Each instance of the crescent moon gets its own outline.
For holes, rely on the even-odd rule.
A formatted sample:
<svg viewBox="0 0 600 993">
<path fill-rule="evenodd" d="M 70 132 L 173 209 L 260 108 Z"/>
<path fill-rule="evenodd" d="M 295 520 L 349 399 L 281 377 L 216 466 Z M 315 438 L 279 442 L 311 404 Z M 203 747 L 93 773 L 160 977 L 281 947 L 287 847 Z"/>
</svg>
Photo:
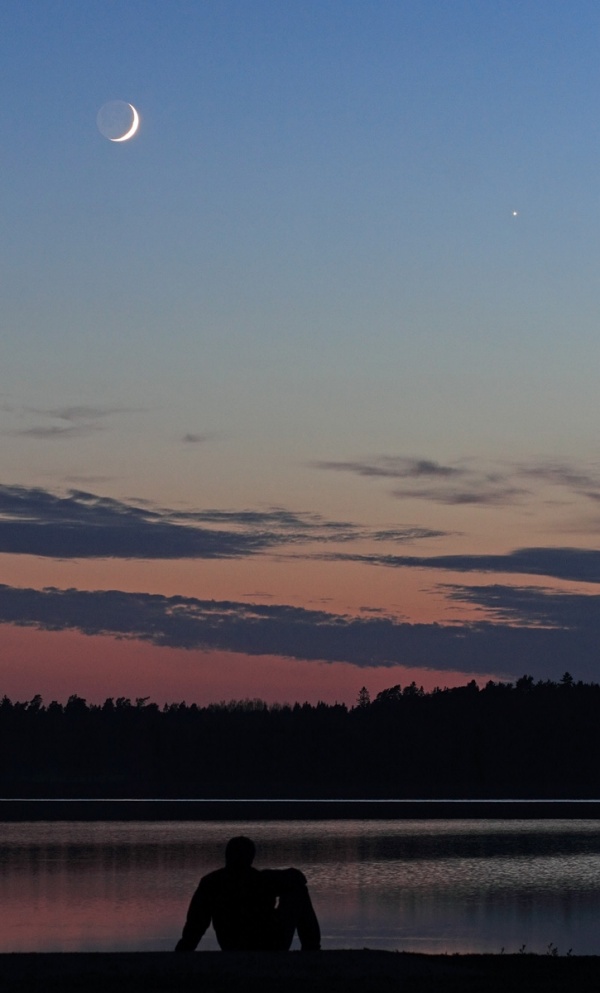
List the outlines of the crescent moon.
<svg viewBox="0 0 600 993">
<path fill-rule="evenodd" d="M 129 104 L 128 105 L 131 109 L 133 117 L 131 126 L 125 134 L 117 138 L 110 138 L 109 140 L 116 142 L 124 142 L 134 136 L 138 129 L 139 125 L 139 114 L 133 105 Z"/>
</svg>

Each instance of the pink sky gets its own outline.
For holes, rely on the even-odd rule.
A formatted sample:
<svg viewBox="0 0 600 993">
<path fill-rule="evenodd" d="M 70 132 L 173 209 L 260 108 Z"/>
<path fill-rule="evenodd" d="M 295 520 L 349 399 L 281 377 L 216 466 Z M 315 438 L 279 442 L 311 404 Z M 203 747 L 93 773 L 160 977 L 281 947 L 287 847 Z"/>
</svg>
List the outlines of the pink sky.
<svg viewBox="0 0 600 993">
<path fill-rule="evenodd" d="M 404 686 L 414 680 L 428 691 L 437 686 L 459 686 L 466 681 L 463 673 L 441 672 L 395 666 L 378 666 L 363 670 L 345 663 L 312 662 L 266 656 L 249 657 L 229 652 L 204 652 L 158 648 L 139 642 L 68 632 L 51 633 L 5 625 L 3 629 L 3 693 L 13 700 L 26 700 L 39 693 L 47 704 L 54 699 L 65 702 L 71 694 L 77 694 L 91 703 L 103 702 L 109 696 L 134 698 L 148 696 L 154 702 L 197 702 L 201 704 L 257 697 L 269 703 L 302 701 L 355 704 L 361 686 L 366 686 L 373 698 L 381 690 L 400 682 Z"/>
</svg>

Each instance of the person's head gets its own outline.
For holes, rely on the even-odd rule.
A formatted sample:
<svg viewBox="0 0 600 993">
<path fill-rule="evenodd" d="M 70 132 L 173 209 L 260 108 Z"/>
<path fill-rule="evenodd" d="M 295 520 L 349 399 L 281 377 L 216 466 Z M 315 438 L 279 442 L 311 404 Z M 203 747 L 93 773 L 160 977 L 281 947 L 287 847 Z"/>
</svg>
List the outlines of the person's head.
<svg viewBox="0 0 600 993">
<path fill-rule="evenodd" d="M 251 839 L 244 836 L 239 836 L 230 839 L 226 846 L 225 853 L 225 860 L 228 867 L 239 869 L 251 867 L 255 854 L 255 846 Z"/>
</svg>

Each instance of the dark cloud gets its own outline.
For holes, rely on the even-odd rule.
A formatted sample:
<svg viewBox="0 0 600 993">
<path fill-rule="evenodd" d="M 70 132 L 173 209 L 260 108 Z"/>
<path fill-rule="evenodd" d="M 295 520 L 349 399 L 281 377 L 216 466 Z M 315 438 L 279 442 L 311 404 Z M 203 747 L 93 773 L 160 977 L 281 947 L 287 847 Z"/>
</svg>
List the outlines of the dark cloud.
<svg viewBox="0 0 600 993">
<path fill-rule="evenodd" d="M 242 534 L 184 525 L 170 519 L 167 514 L 74 490 L 68 496 L 57 496 L 44 490 L 1 486 L 0 495 L 0 552 L 62 558 L 105 557 L 155 559 L 233 557 L 252 554 L 278 543 L 275 536 L 255 533 Z"/>
<path fill-rule="evenodd" d="M 405 541 L 441 534 L 437 532 L 411 528 L 372 532 L 352 523 L 327 520 L 316 514 L 291 512 L 279 507 L 266 511 L 234 510 L 175 511 L 146 505 L 142 502 L 128 503 L 78 490 L 60 496 L 43 489 L 0 485 L 0 552 L 62 558 L 108 557 L 149 559 L 222 558 L 242 557 L 286 546 L 328 542 L 341 543 L 367 538 Z"/>
<path fill-rule="evenodd" d="M 523 548 L 499 555 L 450 555 L 430 556 L 364 555 L 348 553 L 329 553 L 323 558 L 399 568 L 439 569 L 458 572 L 497 573 L 541 576 L 580 582 L 600 583 L 600 550 L 563 547 L 550 548 Z"/>
<path fill-rule="evenodd" d="M 485 586 L 450 586 L 445 588 L 450 599 L 472 604 L 493 612 L 499 618 L 512 624 L 522 624 L 584 632 L 597 639 L 600 634 L 600 596 L 543 589 L 536 587 L 514 587 L 503 585 Z"/>
<path fill-rule="evenodd" d="M 283 605 L 214 601 L 115 591 L 37 590 L 0 586 L 0 622 L 54 631 L 77 630 L 88 635 L 101 635 L 145 641 L 156 646 L 200 650 L 224 650 L 250 655 L 274 655 L 304 660 L 341 661 L 362 667 L 399 665 L 476 673 L 488 673 L 506 677 L 521 675 L 525 671 L 544 678 L 557 678 L 567 669 L 581 678 L 598 678 L 598 639 L 600 635 L 600 596 L 572 597 L 540 591 L 459 587 L 450 592 L 454 599 L 487 607 L 510 619 L 511 623 L 412 624 L 378 616 L 356 617 Z M 541 626 L 549 617 L 554 627 Z"/>
</svg>

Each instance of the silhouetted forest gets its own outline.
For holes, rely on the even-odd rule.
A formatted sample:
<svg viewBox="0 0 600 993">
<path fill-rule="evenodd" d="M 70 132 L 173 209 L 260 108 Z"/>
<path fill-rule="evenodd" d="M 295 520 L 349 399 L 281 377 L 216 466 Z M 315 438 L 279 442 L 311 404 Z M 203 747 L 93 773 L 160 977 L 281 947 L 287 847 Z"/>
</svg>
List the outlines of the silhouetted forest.
<svg viewBox="0 0 600 993">
<path fill-rule="evenodd" d="M 600 685 L 574 681 L 567 672 L 559 683 L 524 676 L 515 683 L 490 682 L 482 689 L 473 681 L 462 687 L 425 692 L 414 684 L 390 687 L 371 700 L 363 688 L 354 706 L 319 704 L 268 705 L 257 699 L 201 706 L 173 703 L 160 708 L 146 699 L 107 699 L 103 705 L 90 705 L 75 695 L 64 705 L 54 702 L 46 706 L 38 695 L 28 702 L 0 701 L 0 794 L 5 797 L 320 798 L 591 798 L 598 795 L 597 771 L 600 766 Z"/>
</svg>

